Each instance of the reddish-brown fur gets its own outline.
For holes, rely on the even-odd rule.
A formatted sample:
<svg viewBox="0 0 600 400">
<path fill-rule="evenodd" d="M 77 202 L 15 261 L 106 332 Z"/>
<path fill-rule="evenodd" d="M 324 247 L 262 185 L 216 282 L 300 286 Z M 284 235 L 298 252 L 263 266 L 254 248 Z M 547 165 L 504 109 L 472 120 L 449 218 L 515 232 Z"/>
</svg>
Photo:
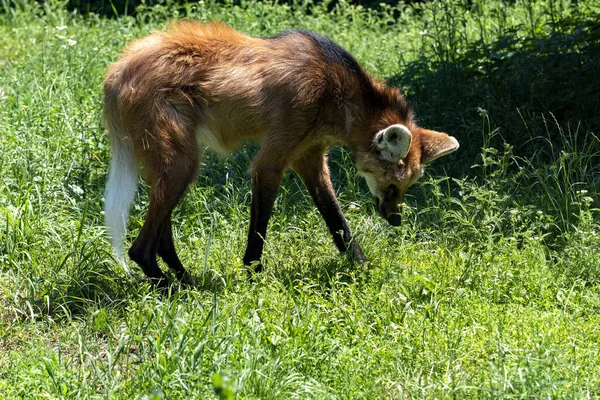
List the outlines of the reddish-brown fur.
<svg viewBox="0 0 600 400">
<path fill-rule="evenodd" d="M 192 21 L 183 21 L 171 25 L 167 31 L 154 33 L 131 44 L 109 69 L 105 81 L 105 117 L 113 143 L 131 143 L 136 159 L 142 165 L 151 188 L 151 199 L 146 222 L 129 253 L 151 278 L 164 282 L 155 260 L 157 251 L 182 278 L 185 272 L 175 253 L 171 233 L 170 214 L 198 172 L 202 148 L 196 136 L 204 134 L 204 142 L 220 151 L 231 152 L 244 140 L 253 139 L 261 142 L 261 147 L 250 168 L 253 185 L 252 219 L 248 247 L 244 261 L 248 264 L 259 259 L 269 214 L 284 171 L 291 167 L 301 176 L 332 231 L 337 226 L 347 230 L 329 179 L 326 151 L 332 144 L 341 143 L 348 146 L 356 158 L 358 170 L 376 177 L 378 187 L 394 185 L 396 194 L 381 199 L 385 204 L 381 213 L 396 213 L 406 190 L 420 176 L 422 163 L 443 152 L 449 136 L 419 128 L 414 121 L 411 109 L 399 91 L 371 78 L 356 64 L 328 56 L 312 37 L 299 33 L 292 33 L 275 38 L 263 39 L 246 36 L 221 23 L 200 24 Z M 408 155 L 397 164 L 382 161 L 374 150 L 374 136 L 380 131 L 393 124 L 405 125 L 413 135 Z M 340 250 L 351 249 L 358 258 L 363 258 L 360 249 L 351 239 L 349 231 L 338 237 L 332 232 Z"/>
</svg>

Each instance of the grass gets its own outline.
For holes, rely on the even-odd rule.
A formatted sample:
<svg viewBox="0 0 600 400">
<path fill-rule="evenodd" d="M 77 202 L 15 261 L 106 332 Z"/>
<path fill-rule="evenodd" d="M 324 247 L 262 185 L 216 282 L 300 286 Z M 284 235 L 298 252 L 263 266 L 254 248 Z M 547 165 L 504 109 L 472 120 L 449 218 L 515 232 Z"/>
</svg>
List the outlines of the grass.
<svg viewBox="0 0 600 400">
<path fill-rule="evenodd" d="M 0 398 L 377 398 L 502 397 L 593 398 L 600 396 L 600 264 L 598 98 L 598 6 L 592 2 L 545 1 L 435 2 L 370 10 L 341 3 L 327 14 L 325 5 L 209 2 L 141 7 L 135 16 L 109 19 L 91 15 L 84 18 L 65 11 L 63 2 L 36 3 L 24 1 L 2 2 L 0 15 Z M 350 50 L 371 73 L 403 87 L 423 124 L 450 132 L 461 141 L 461 152 L 435 162 L 420 183 L 410 190 L 402 228 L 393 229 L 377 216 L 364 181 L 358 178 L 346 149 L 331 150 L 334 183 L 343 208 L 370 261 L 359 267 L 337 254 L 324 225 L 297 177 L 287 175 L 275 208 L 264 256 L 266 268 L 253 285 L 247 281 L 241 260 L 249 219 L 250 185 L 245 172 L 255 150 L 251 144 L 226 160 L 207 151 L 202 175 L 177 210 L 174 227 L 178 251 L 199 285 L 165 298 L 154 292 L 135 265 L 129 277 L 113 259 L 102 225 L 103 188 L 109 161 L 108 142 L 101 120 L 101 80 L 106 69 L 127 42 L 182 16 L 222 20 L 252 35 L 270 35 L 289 28 L 307 28 L 329 36 Z M 130 241 L 143 222 L 148 197 L 141 189 L 130 222 Z"/>
</svg>

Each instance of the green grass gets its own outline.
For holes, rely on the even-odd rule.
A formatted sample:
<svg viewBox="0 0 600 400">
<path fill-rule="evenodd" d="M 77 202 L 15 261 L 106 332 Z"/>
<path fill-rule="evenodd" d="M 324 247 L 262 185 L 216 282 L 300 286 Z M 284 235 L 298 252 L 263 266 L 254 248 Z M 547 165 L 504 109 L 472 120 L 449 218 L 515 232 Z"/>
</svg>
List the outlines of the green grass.
<svg viewBox="0 0 600 400">
<path fill-rule="evenodd" d="M 592 1 L 474 1 L 472 8 L 457 0 L 368 10 L 342 3 L 326 14 L 326 5 L 204 2 L 143 8 L 133 17 L 114 19 L 69 14 L 61 2 L 36 3 L 25 1 L 1 2 L 0 15 L 0 398 L 369 398 L 595 398 L 600 396 L 600 169 L 598 56 L 600 8 Z M 101 120 L 101 81 L 106 69 L 127 42 L 184 15 L 201 20 L 218 19 L 252 35 L 267 35 L 291 28 L 307 28 L 329 36 L 350 50 L 370 72 L 404 88 L 422 124 L 450 132 L 461 141 L 461 152 L 435 162 L 421 182 L 410 189 L 402 228 L 394 229 L 377 216 L 364 181 L 356 176 L 349 152 L 338 148 L 331 151 L 332 176 L 344 211 L 370 262 L 359 266 L 337 254 L 325 226 L 297 177 L 288 174 L 277 201 L 264 254 L 266 269 L 251 285 L 241 262 L 249 220 L 250 186 L 246 171 L 256 147 L 249 145 L 227 160 L 207 151 L 201 176 L 177 210 L 174 225 L 176 246 L 198 285 L 167 298 L 156 293 L 133 264 L 131 277 L 113 260 L 102 224 L 103 189 L 109 161 L 108 142 Z M 129 224 L 130 241 L 143 223 L 148 195 L 140 189 Z"/>
</svg>

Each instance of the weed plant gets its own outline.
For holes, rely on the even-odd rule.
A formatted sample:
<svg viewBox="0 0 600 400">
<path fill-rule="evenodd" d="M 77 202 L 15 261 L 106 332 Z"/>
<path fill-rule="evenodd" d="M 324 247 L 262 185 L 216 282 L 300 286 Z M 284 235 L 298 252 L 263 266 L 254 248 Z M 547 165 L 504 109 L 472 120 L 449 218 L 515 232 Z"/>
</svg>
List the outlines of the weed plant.
<svg viewBox="0 0 600 400">
<path fill-rule="evenodd" d="M 104 17 L 67 12 L 63 1 L 1 0 L 0 19 L 0 397 L 5 398 L 428 398 L 594 398 L 600 396 L 600 251 L 599 194 L 600 172 L 598 47 L 600 7 L 593 1 L 540 0 L 428 2 L 367 9 L 342 2 L 330 7 L 327 3 L 213 2 L 140 6 L 134 16 Z M 378 217 L 364 182 L 356 175 L 350 154 L 343 147 L 331 150 L 332 175 L 344 211 L 370 262 L 358 266 L 336 253 L 327 230 L 298 178 L 289 173 L 278 197 L 265 251 L 265 271 L 249 284 L 241 260 L 247 230 L 251 189 L 246 171 L 256 149 L 251 143 L 227 159 L 206 151 L 202 175 L 175 212 L 174 227 L 177 248 L 198 284 L 192 288 L 175 288 L 171 298 L 157 294 L 133 263 L 129 275 L 114 260 L 102 226 L 103 189 L 109 162 L 108 140 L 101 120 L 101 83 L 105 71 L 126 43 L 181 17 L 223 21 L 249 34 L 263 36 L 298 28 L 314 30 L 339 42 L 371 73 L 403 88 L 423 125 L 448 131 L 461 141 L 460 152 L 434 163 L 419 184 L 410 189 L 402 227 L 395 229 Z M 143 222 L 148 197 L 142 184 L 130 221 L 130 242 Z"/>
</svg>

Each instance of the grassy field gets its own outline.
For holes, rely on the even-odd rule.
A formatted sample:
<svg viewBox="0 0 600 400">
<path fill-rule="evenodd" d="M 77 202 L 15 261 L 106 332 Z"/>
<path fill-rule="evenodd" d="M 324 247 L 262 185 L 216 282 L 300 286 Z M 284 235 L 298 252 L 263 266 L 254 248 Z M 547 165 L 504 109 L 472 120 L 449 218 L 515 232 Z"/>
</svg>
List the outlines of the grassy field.
<svg viewBox="0 0 600 400">
<path fill-rule="evenodd" d="M 271 398 L 598 398 L 600 394 L 600 77 L 600 4 L 587 1 L 454 1 L 369 10 L 341 3 L 328 13 L 325 6 L 301 2 L 288 5 L 249 2 L 217 4 L 210 1 L 138 9 L 137 15 L 115 18 L 83 17 L 64 9 L 63 2 L 2 1 L 0 9 L 0 398 Z M 298 178 L 288 173 L 276 204 L 264 255 L 265 271 L 251 284 L 241 262 L 249 220 L 250 186 L 246 171 L 256 147 L 250 144 L 227 160 L 207 151 L 201 176 L 175 213 L 174 230 L 179 253 L 198 285 L 167 298 L 156 293 L 133 263 L 130 276 L 113 259 L 102 224 L 103 191 L 109 160 L 108 142 L 101 119 L 101 82 L 106 69 L 127 42 L 180 17 L 223 21 L 252 35 L 270 35 L 286 29 L 305 28 L 327 35 L 351 51 L 368 71 L 401 87 L 415 106 L 421 124 L 453 134 L 461 143 L 460 151 L 433 164 L 421 182 L 409 190 L 402 228 L 394 229 L 378 216 L 365 184 L 356 174 L 349 152 L 342 148 L 331 149 L 331 169 L 341 205 L 370 262 L 357 266 L 336 252 L 325 226 Z M 141 227 L 147 203 L 146 190 L 140 190 L 129 225 L 129 242 Z"/>
</svg>

